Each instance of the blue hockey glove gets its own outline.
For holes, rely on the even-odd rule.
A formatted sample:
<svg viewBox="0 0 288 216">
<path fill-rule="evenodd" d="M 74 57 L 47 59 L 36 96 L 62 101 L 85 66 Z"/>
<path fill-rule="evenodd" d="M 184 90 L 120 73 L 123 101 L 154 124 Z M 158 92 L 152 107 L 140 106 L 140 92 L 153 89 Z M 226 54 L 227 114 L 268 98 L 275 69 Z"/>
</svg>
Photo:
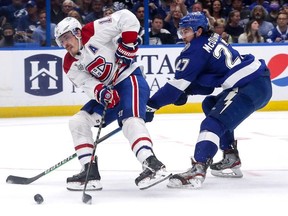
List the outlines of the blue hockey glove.
<svg viewBox="0 0 288 216">
<path fill-rule="evenodd" d="M 178 106 L 185 105 L 188 99 L 188 95 L 186 93 L 182 93 L 179 97 L 174 103 L 174 105 Z"/>
<path fill-rule="evenodd" d="M 136 55 L 137 49 L 138 51 L 138 46 L 141 42 L 140 43 L 140 39 L 138 39 L 133 43 L 124 43 L 122 40 L 122 38 L 119 38 L 118 41 L 118 47 L 115 54 L 116 58 L 116 63 L 117 63 L 121 60 L 125 65 L 129 65 L 133 62 Z"/>
<path fill-rule="evenodd" d="M 157 109 L 151 107 L 147 105 L 146 108 L 146 117 L 145 122 L 152 122 L 153 118 L 154 118 L 154 114 Z"/>
</svg>

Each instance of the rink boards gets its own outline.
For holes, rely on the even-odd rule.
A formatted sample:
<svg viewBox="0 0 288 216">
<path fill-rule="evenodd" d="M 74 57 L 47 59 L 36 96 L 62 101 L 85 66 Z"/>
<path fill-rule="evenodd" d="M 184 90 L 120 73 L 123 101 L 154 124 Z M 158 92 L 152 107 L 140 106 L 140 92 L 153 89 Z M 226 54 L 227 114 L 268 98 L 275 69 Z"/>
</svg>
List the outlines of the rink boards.
<svg viewBox="0 0 288 216">
<path fill-rule="evenodd" d="M 63 60 L 62 58 L 65 54 L 65 50 L 52 48 L 50 49 L 44 49 L 22 50 L 18 49 L 8 50 L 0 50 L 1 79 L 0 80 L 0 117 L 57 116 L 73 115 L 76 112 L 89 100 L 83 91 L 74 87 L 68 79 L 62 69 Z M 243 46 L 241 45 L 233 46 L 242 54 L 252 53 L 257 57 L 265 60 L 271 72 L 271 78 L 273 89 L 273 95 L 271 101 L 263 110 L 268 111 L 278 111 L 288 110 L 288 58 L 287 45 L 256 44 L 258 45 Z M 151 96 L 170 79 L 174 77 L 174 68 L 175 60 L 184 47 L 175 45 L 173 46 L 143 46 L 139 50 L 136 62 L 144 66 L 144 72 L 151 91 Z M 202 112 L 201 103 L 203 96 L 194 96 L 189 98 L 188 103 L 184 106 L 179 107 L 173 106 L 167 106 L 161 109 L 158 113 L 179 113 Z M 221 89 L 216 89 L 214 93 L 215 94 Z"/>
</svg>

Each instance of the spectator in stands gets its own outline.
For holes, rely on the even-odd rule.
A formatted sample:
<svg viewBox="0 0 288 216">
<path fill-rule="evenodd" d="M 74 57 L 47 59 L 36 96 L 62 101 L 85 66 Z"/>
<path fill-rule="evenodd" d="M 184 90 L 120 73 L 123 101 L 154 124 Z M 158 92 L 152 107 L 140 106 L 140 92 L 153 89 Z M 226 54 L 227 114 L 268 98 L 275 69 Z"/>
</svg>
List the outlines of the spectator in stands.
<svg viewBox="0 0 288 216">
<path fill-rule="evenodd" d="M 176 14 L 174 14 L 175 10 L 179 15 L 180 13 L 182 18 L 184 16 L 188 13 L 185 3 L 184 5 L 184 0 L 179 0 L 177 1 L 171 1 L 173 2 L 169 4 L 169 11 L 166 16 L 165 18 L 164 16 L 164 21 L 168 23 L 172 20 L 174 15 Z"/>
<path fill-rule="evenodd" d="M 64 0 L 62 4 L 62 10 L 65 18 L 66 16 L 67 18 L 69 11 L 73 10 L 77 10 L 80 8 L 71 0 Z"/>
<path fill-rule="evenodd" d="M 105 17 L 111 15 L 113 12 L 114 14 L 114 9 L 111 7 L 103 7 L 103 16 Z"/>
<path fill-rule="evenodd" d="M 210 9 L 212 4 L 212 0 L 199 0 L 200 3 L 201 1 L 203 8 L 204 9 L 210 10 L 208 9 Z"/>
<path fill-rule="evenodd" d="M 245 30 L 245 32 L 240 35 L 238 39 L 238 43 L 259 43 L 264 42 L 264 38 L 260 35 L 259 30 L 259 24 L 257 20 L 253 20 L 252 18 L 247 24 Z"/>
<path fill-rule="evenodd" d="M 263 6 L 266 11 L 270 10 L 269 9 L 269 1 L 263 0 L 255 0 L 254 2 L 250 4 L 249 9 L 251 10 L 255 9 L 253 8 L 258 5 Z"/>
<path fill-rule="evenodd" d="M 266 20 L 267 21 L 272 23 L 274 27 L 277 25 L 277 19 L 280 8 L 280 4 L 278 0 L 272 0 L 269 5 L 268 14 Z"/>
<path fill-rule="evenodd" d="M 78 1 L 79 9 L 79 13 L 81 14 L 83 21 L 85 18 L 88 14 L 93 12 L 92 5 L 92 0 L 81 0 L 83 1 Z"/>
<path fill-rule="evenodd" d="M 32 36 L 33 32 L 37 27 L 39 25 L 38 20 L 37 6 L 35 1 L 33 0 L 29 0 L 26 5 L 27 15 L 20 17 L 18 24 L 16 33 L 18 37 L 18 42 L 25 42 L 27 43 L 32 42 Z M 22 36 L 22 40 L 21 38 Z"/>
<path fill-rule="evenodd" d="M 190 0 L 185 0 L 184 5 L 185 3 L 188 12 L 192 12 L 192 10 L 191 10 L 193 5 L 197 2 L 198 2 L 200 1 Z"/>
<path fill-rule="evenodd" d="M 222 39 L 228 43 L 228 44 L 233 43 L 233 39 L 232 39 L 231 35 L 230 35 L 225 32 L 226 20 L 224 18 L 220 18 L 215 21 L 213 31 L 221 36 Z"/>
<path fill-rule="evenodd" d="M 232 1 L 230 0 L 221 0 L 223 8 L 223 13 L 225 14 L 226 18 L 231 10 L 232 6 Z"/>
<path fill-rule="evenodd" d="M 103 4 L 103 7 L 113 7 L 114 1 L 112 0 L 102 0 Z M 116 2 L 116 1 L 115 0 L 115 2 Z"/>
<path fill-rule="evenodd" d="M 284 11 L 280 11 L 277 18 L 277 26 L 273 29 L 270 32 L 269 30 L 267 41 L 269 43 L 288 43 L 288 14 Z"/>
<path fill-rule="evenodd" d="M 47 42 L 46 41 L 46 12 L 47 11 L 44 10 L 40 11 L 38 17 L 39 15 L 39 21 L 40 25 L 35 29 L 32 35 L 32 39 L 35 44 L 41 46 L 46 46 Z M 52 23 L 50 25 L 51 44 L 51 46 L 56 46 L 54 32 L 56 24 Z"/>
<path fill-rule="evenodd" d="M 144 23 L 145 25 L 144 15 L 144 5 L 142 4 L 138 4 L 138 8 L 134 8 L 135 10 L 135 12 L 134 13 L 138 20 L 140 24 L 139 36 L 144 38 L 145 36 L 145 30 Z M 140 43 L 144 44 L 148 44 L 149 42 L 144 40 Z"/>
<path fill-rule="evenodd" d="M 140 23 L 140 26 L 143 30 L 144 28 L 144 21 L 145 23 L 144 16 L 144 6 L 143 4 L 139 4 L 135 11 L 135 15 Z"/>
<path fill-rule="evenodd" d="M 157 14 L 161 15 L 164 19 L 165 22 L 166 18 L 167 15 L 167 19 L 171 19 L 173 12 L 175 9 L 177 5 L 178 9 L 179 7 L 182 14 L 186 15 L 188 12 L 187 8 L 185 4 L 185 0 L 161 0 L 159 5 L 157 9 Z"/>
<path fill-rule="evenodd" d="M 258 21 L 259 25 L 259 31 L 261 36 L 266 40 L 268 32 L 274 28 L 274 27 L 272 23 L 265 20 L 266 16 L 267 16 L 267 12 L 265 9 L 262 5 L 256 5 L 251 12 L 251 19 L 254 19 Z M 244 21 L 243 19 L 243 24 L 247 25 L 246 24 L 250 21 L 247 19 L 246 19 Z"/>
<path fill-rule="evenodd" d="M 2 28 L 2 34 L 0 34 L 0 47 L 13 47 L 14 45 L 14 39 L 15 31 L 12 25 L 8 23 L 5 23 Z"/>
<path fill-rule="evenodd" d="M 125 8 L 133 12 L 132 9 L 135 4 L 135 2 L 139 2 L 138 1 L 132 0 L 123 0 L 118 2 L 122 2 L 125 6 Z M 147 2 L 153 2 L 151 3 L 157 2 L 155 3 L 159 4 L 159 0 L 150 0 Z M 114 11 L 119 10 L 116 8 L 114 8 Z M 105 3 L 105 0 L 104 1 Z"/>
<path fill-rule="evenodd" d="M 251 18 L 257 20 L 260 26 L 259 27 L 260 34 L 264 37 L 264 40 L 267 36 L 268 32 L 274 28 L 273 24 L 272 23 L 265 20 L 267 15 L 267 12 L 263 6 L 259 5 L 256 5 L 252 11 L 252 15 Z"/>
<path fill-rule="evenodd" d="M 150 1 L 148 5 L 149 9 L 149 17 L 153 17 L 158 14 L 158 10 L 159 4 L 156 4 L 155 0 L 153 3 L 151 0 L 151 3 Z"/>
<path fill-rule="evenodd" d="M 191 12 L 197 12 L 198 11 L 203 12 L 203 6 L 201 2 L 199 1 L 195 2 L 191 7 L 192 8 L 188 10 Z"/>
<path fill-rule="evenodd" d="M 216 20 L 221 18 L 225 18 L 226 20 L 226 17 L 224 13 L 223 5 L 221 0 L 213 0 L 211 6 L 209 10 L 211 16 Z"/>
<path fill-rule="evenodd" d="M 149 33 L 149 45 L 153 45 L 170 44 L 175 44 L 174 38 L 173 37 L 169 31 L 163 28 L 164 22 L 164 21 L 161 15 L 157 15 L 153 17 L 151 24 L 151 29 Z M 143 39 L 144 41 L 144 38 Z"/>
<path fill-rule="evenodd" d="M 244 28 L 239 24 L 240 22 L 240 12 L 236 10 L 234 10 L 229 13 L 227 21 L 227 24 L 225 28 L 225 32 L 232 36 L 233 42 L 234 43 L 238 43 L 238 39 L 239 35 L 243 33 L 244 32 Z"/>
<path fill-rule="evenodd" d="M 86 24 L 90 22 L 95 21 L 95 20 L 103 17 L 103 2 L 100 0 L 92 0 L 92 7 L 93 11 L 88 14 L 84 19 L 84 24 Z"/>
<path fill-rule="evenodd" d="M 248 18 L 249 20 L 250 16 L 250 11 L 248 6 L 244 6 L 243 0 L 232 0 L 231 3 L 231 7 L 229 12 L 233 10 L 238 10 L 240 13 L 240 20 L 246 19 Z"/>
<path fill-rule="evenodd" d="M 286 11 L 284 12 L 288 14 L 288 3 L 284 3 L 281 8 L 280 10 L 281 12 Z"/>
<path fill-rule="evenodd" d="M 41 11 L 46 9 L 46 0 L 34 0 L 36 3 L 38 11 Z M 24 1 L 28 1 L 30 0 L 26 0 Z"/>
<path fill-rule="evenodd" d="M 6 22 L 10 23 L 13 27 L 15 29 L 16 29 L 18 25 L 18 21 L 20 17 L 27 14 L 27 12 L 25 9 L 25 7 L 24 0 L 12 0 L 12 3 L 7 6 L 4 6 L 0 7 L 0 17 L 2 17 L 2 16 L 6 18 Z"/>
<path fill-rule="evenodd" d="M 209 10 L 207 9 L 203 9 L 203 5 L 202 3 L 198 1 L 199 2 L 196 2 L 192 5 L 191 12 L 195 12 L 199 11 L 204 13 L 206 16 L 208 20 L 210 27 L 213 27 L 215 22 L 216 21 L 214 17 L 211 16 Z"/>
<path fill-rule="evenodd" d="M 66 17 L 65 16 L 65 15 L 62 9 L 62 2 L 61 4 L 60 0 L 51 0 L 51 23 L 53 23 L 57 24 Z"/>
<path fill-rule="evenodd" d="M 84 23 L 84 22 L 80 13 L 76 10 L 72 10 L 68 12 L 67 16 L 69 17 L 73 17 L 77 19 L 83 27 Z"/>
<path fill-rule="evenodd" d="M 111 6 L 103 4 L 105 5 L 103 6 L 112 7 L 114 11 L 114 12 L 119 10 L 126 9 L 127 7 L 126 3 L 125 5 L 125 0 L 123 1 L 114 1 L 116 2 L 112 1 L 113 3 Z M 104 0 L 103 0 L 104 2 L 106 1 Z"/>
<path fill-rule="evenodd" d="M 164 20 L 165 23 L 164 28 L 168 30 L 171 34 L 173 37 L 176 44 L 184 43 L 182 39 L 182 38 L 179 37 L 178 32 L 180 20 L 183 16 L 183 12 L 182 14 L 181 10 L 179 6 L 177 7 L 174 8 L 171 16 L 166 16 L 166 18 Z"/>
</svg>

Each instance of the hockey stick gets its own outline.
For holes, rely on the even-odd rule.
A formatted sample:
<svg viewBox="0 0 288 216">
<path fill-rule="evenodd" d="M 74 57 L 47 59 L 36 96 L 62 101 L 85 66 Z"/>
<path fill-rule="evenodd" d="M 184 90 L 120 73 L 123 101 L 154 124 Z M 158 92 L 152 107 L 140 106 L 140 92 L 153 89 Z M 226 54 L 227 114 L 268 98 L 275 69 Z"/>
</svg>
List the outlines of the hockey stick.
<svg viewBox="0 0 288 216">
<path fill-rule="evenodd" d="M 94 156 L 96 151 L 96 148 L 99 142 L 100 133 L 102 128 L 108 104 L 107 102 L 106 104 L 103 111 L 101 118 L 100 124 L 99 126 L 97 135 L 96 140 L 94 143 L 94 146 L 91 158 L 87 171 L 85 181 L 83 192 L 82 201 L 87 204 L 91 204 L 92 203 L 92 199 L 91 195 L 84 193 L 86 192 L 86 188 L 88 183 L 88 179 L 92 164 L 94 160 Z"/>
<path fill-rule="evenodd" d="M 19 176 L 9 175 L 6 180 L 6 183 L 15 184 L 21 184 L 26 185 L 31 183 L 35 181 L 45 175 L 46 175 L 51 172 L 68 162 L 76 157 L 78 155 L 75 153 L 72 155 L 71 155 L 53 166 L 37 175 L 33 177 L 29 178 L 21 177 Z M 101 138 L 99 139 L 98 143 L 100 143 L 104 141 L 115 134 L 121 130 L 121 129 L 122 128 L 118 127 Z"/>
<path fill-rule="evenodd" d="M 100 140 L 99 139 L 101 130 L 104 122 L 107 109 L 108 105 L 108 102 L 106 102 L 101 118 L 96 139 L 94 143 L 94 147 L 87 171 L 85 181 L 84 190 L 83 188 L 82 202 L 86 203 L 87 204 L 91 204 L 92 202 L 92 196 L 86 193 L 86 189 L 87 187 L 89 174 L 94 158 L 97 146 Z M 119 71 L 121 67 L 122 63 L 122 61 L 118 61 L 118 66 L 114 76 L 112 80 L 111 89 L 113 88 L 115 84 L 118 77 Z"/>
</svg>

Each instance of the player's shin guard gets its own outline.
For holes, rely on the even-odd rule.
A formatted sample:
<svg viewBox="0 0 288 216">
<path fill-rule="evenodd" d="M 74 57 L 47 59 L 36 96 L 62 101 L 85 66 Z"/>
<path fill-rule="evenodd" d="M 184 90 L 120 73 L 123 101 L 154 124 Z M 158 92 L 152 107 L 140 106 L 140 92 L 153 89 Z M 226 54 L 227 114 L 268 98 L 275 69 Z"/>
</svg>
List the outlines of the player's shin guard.
<svg viewBox="0 0 288 216">
<path fill-rule="evenodd" d="M 143 163 L 143 171 L 135 180 L 136 185 L 138 186 L 140 190 L 143 190 L 151 187 L 169 178 L 172 174 L 166 171 L 165 165 L 161 162 L 153 155 L 153 156 L 148 157 Z"/>
<path fill-rule="evenodd" d="M 169 183 L 167 185 L 168 188 L 187 188 L 189 189 L 198 188 L 202 187 L 202 183 L 204 182 L 206 175 L 207 167 L 208 169 L 211 160 L 209 160 L 205 163 L 195 162 L 192 158 L 192 167 L 185 172 L 177 174 L 172 175 L 169 179 Z"/>
<path fill-rule="evenodd" d="M 237 149 L 237 141 L 233 141 L 235 142 L 232 145 L 232 149 L 230 149 L 223 151 L 223 159 L 220 161 L 216 163 L 211 164 L 210 169 L 211 167 L 211 174 L 218 177 L 238 178 L 244 177 L 240 169 L 241 165 L 241 161 L 239 155 L 239 153 Z"/>
</svg>

